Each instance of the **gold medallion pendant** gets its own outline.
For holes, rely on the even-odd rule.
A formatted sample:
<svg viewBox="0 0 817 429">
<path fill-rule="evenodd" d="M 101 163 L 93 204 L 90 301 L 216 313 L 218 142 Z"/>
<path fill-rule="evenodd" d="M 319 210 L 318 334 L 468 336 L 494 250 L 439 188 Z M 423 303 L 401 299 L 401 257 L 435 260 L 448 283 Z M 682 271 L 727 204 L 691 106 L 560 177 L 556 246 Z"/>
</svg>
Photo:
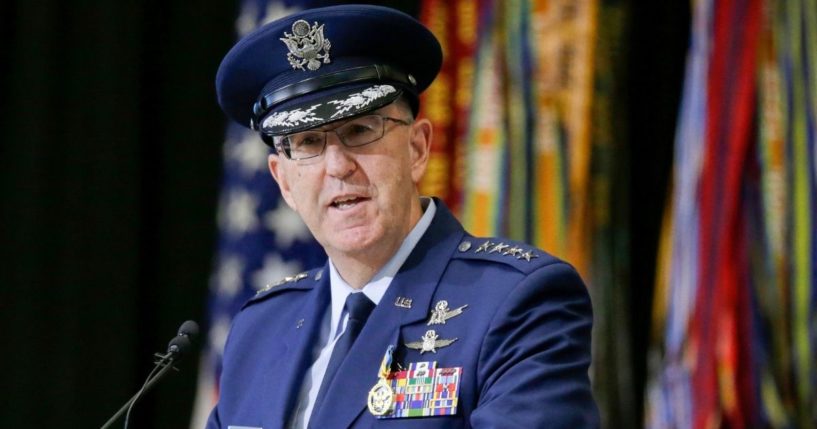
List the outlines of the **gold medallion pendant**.
<svg viewBox="0 0 817 429">
<path fill-rule="evenodd" d="M 371 413 L 376 416 L 383 416 L 392 412 L 394 401 L 394 392 L 386 379 L 380 378 L 378 382 L 372 388 L 369 392 L 367 403 L 368 408 Z"/>
</svg>

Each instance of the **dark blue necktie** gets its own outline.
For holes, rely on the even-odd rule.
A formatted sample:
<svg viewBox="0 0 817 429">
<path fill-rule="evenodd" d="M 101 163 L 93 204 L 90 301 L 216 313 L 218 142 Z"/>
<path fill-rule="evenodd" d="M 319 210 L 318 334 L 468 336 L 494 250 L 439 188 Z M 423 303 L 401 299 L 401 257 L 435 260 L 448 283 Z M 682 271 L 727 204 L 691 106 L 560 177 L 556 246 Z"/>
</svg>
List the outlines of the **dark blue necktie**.
<svg viewBox="0 0 817 429">
<path fill-rule="evenodd" d="M 345 330 L 338 339 L 332 353 L 318 394 L 312 412 L 312 417 L 314 417 L 321 406 L 327 391 L 333 380 L 338 369 L 360 333 L 375 305 L 364 293 L 352 293 L 348 295 L 345 304 L 345 308 L 349 315 Z"/>
</svg>

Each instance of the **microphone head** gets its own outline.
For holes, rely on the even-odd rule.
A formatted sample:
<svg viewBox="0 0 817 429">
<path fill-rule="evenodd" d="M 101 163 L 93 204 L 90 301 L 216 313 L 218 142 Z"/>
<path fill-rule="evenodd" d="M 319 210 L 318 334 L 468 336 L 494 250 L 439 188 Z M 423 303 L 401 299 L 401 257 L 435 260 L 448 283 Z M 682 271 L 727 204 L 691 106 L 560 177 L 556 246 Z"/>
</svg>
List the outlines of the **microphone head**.
<svg viewBox="0 0 817 429">
<path fill-rule="evenodd" d="M 171 339 L 168 345 L 167 353 L 174 355 L 176 360 L 177 360 L 187 353 L 192 348 L 192 344 L 190 340 L 187 336 L 180 335 L 175 337 Z"/>
<path fill-rule="evenodd" d="M 178 331 L 178 336 L 186 336 L 192 338 L 196 337 L 199 333 L 199 327 L 196 322 L 191 320 L 186 320 L 180 327 Z"/>
</svg>

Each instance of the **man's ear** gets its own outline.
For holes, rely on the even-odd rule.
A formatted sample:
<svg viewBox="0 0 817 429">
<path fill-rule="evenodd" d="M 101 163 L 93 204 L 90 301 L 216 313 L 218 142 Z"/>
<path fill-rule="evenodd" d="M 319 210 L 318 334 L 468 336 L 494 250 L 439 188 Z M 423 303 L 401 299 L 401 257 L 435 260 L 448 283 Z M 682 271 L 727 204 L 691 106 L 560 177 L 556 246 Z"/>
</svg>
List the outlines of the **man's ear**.
<svg viewBox="0 0 817 429">
<path fill-rule="evenodd" d="M 415 184 L 419 183 L 425 173 L 428 163 L 433 134 L 432 125 L 430 121 L 424 118 L 416 121 L 411 124 L 411 139 L 409 143 L 412 179 Z"/>
<path fill-rule="evenodd" d="M 297 212 L 297 208 L 292 197 L 289 179 L 286 167 L 282 164 L 287 161 L 283 159 L 278 155 L 276 154 L 270 154 L 268 157 L 268 165 L 271 175 L 278 184 L 281 194 L 288 205 Z"/>
</svg>

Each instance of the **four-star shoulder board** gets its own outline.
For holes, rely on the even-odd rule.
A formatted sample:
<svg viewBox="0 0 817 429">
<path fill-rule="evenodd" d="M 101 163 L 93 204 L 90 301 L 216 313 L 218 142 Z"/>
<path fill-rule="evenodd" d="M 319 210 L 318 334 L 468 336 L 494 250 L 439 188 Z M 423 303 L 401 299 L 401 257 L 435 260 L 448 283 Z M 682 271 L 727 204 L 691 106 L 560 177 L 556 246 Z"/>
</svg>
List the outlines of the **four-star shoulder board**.
<svg viewBox="0 0 817 429">
<path fill-rule="evenodd" d="M 508 261 L 515 260 L 524 261 L 529 263 L 540 256 L 539 252 L 535 248 L 530 248 L 520 244 L 508 243 L 501 241 L 493 241 L 490 239 L 466 238 L 459 244 L 458 248 L 459 254 L 474 256 L 481 254 L 488 258 L 494 258 L 499 261 L 505 260 L 506 257 Z"/>
<path fill-rule="evenodd" d="M 268 284 L 263 287 L 257 291 L 256 296 L 264 293 L 278 286 L 289 283 L 297 282 L 308 277 L 308 272 L 302 272 L 292 276 L 288 276 L 282 279 L 277 282 Z"/>
</svg>

